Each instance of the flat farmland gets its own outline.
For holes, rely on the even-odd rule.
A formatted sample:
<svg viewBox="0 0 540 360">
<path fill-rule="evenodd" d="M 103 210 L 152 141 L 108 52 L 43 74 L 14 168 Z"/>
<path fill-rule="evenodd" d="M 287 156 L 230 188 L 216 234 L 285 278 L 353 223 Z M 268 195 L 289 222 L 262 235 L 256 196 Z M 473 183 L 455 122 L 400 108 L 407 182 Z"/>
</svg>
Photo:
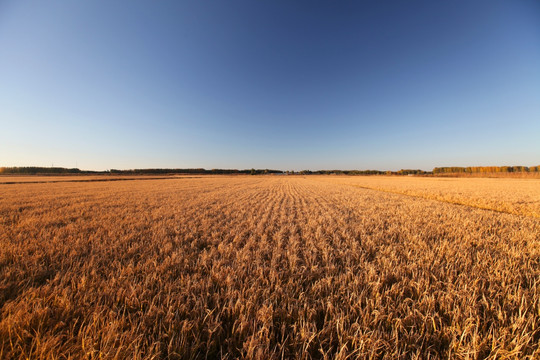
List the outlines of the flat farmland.
<svg viewBox="0 0 540 360">
<path fill-rule="evenodd" d="M 177 359 L 250 358 L 347 359 L 540 359 L 540 179 L 451 179 L 404 177 L 289 176 L 207 176 L 114 181 L 0 184 L 0 359 Z"/>
<path fill-rule="evenodd" d="M 337 183 L 341 183 L 363 188 L 441 201 L 461 205 L 513 214 L 529 216 L 540 218 L 540 179 L 500 178 L 465 178 L 420 177 L 370 176 L 358 176 L 354 177 L 338 176 L 320 177 L 321 180 L 330 180 Z"/>
</svg>

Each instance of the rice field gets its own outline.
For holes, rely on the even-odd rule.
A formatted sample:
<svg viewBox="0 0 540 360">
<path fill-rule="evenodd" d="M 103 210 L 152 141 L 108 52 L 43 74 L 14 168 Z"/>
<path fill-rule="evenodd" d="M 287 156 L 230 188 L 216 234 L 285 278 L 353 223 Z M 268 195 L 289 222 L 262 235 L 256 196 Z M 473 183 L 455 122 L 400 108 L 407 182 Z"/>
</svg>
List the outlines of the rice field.
<svg viewBox="0 0 540 360">
<path fill-rule="evenodd" d="M 0 187 L 0 358 L 5 359 L 498 359 L 540 359 L 540 179 L 507 179 L 323 176 L 205 176 L 113 181 L 24 183 L 4 178 Z"/>
</svg>

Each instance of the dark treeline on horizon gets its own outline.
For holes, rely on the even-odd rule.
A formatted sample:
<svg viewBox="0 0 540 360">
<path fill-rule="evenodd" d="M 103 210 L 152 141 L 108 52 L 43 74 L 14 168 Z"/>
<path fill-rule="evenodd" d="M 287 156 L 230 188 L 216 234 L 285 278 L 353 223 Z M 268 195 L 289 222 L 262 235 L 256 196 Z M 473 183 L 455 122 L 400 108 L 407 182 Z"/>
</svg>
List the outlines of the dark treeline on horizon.
<svg viewBox="0 0 540 360">
<path fill-rule="evenodd" d="M 0 167 L 0 174 L 21 174 L 25 175 L 42 174 L 81 174 L 100 173 L 96 171 L 84 171 L 77 168 L 50 167 L 36 167 L 32 166 L 30 167 Z"/>
<path fill-rule="evenodd" d="M 129 174 L 129 175 L 146 174 L 217 174 L 280 174 L 284 172 L 280 170 L 262 169 L 245 169 L 241 170 L 235 169 L 214 169 L 194 168 L 182 169 L 160 168 L 148 169 L 132 169 L 126 170 L 110 169 L 107 173 L 116 174 Z"/>
<path fill-rule="evenodd" d="M 522 166 L 481 166 L 477 167 L 437 167 L 433 169 L 433 174 L 463 173 L 503 173 L 536 172 L 540 172 L 540 166 L 534 166 L 530 167 Z"/>
<path fill-rule="evenodd" d="M 241 170 L 235 169 L 215 169 L 193 168 L 184 169 L 162 168 L 132 169 L 123 170 L 113 169 L 103 171 L 81 170 L 77 168 L 47 167 L 35 167 L 0 167 L 0 174 L 42 175 L 89 174 L 138 175 L 154 175 L 158 174 L 162 175 L 171 174 L 195 174 L 199 175 L 204 174 L 280 174 L 285 173 L 281 170 L 263 169 L 245 169 Z"/>
<path fill-rule="evenodd" d="M 287 171 L 268 169 L 212 169 L 196 168 L 180 169 L 164 168 L 130 169 L 126 170 L 112 169 L 105 171 L 101 171 L 81 170 L 77 168 L 47 167 L 0 167 L 0 174 L 25 175 L 75 175 L 102 174 L 125 175 L 146 175 L 189 174 L 198 175 L 213 174 L 246 175 L 282 174 L 319 175 L 435 175 L 468 174 L 516 173 L 523 173 L 540 172 L 540 165 L 531 167 L 521 166 L 495 166 L 473 167 L 437 167 L 430 171 L 425 171 L 417 169 L 402 169 L 398 171 L 362 170 L 317 170 Z"/>
</svg>

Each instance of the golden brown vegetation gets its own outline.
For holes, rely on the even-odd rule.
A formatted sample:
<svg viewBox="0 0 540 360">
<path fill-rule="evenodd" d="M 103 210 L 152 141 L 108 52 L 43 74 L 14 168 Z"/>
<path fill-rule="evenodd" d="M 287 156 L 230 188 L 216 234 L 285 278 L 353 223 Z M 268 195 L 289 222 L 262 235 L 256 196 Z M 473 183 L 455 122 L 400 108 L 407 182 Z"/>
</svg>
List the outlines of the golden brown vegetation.
<svg viewBox="0 0 540 360">
<path fill-rule="evenodd" d="M 511 193 L 476 179 L 459 179 L 445 195 L 445 186 L 409 178 L 406 184 L 379 178 L 380 183 L 362 183 L 366 178 L 325 177 L 247 176 L 80 183 L 14 184 L 0 186 L 0 358 L 13 359 L 39 358 L 170 359 L 235 358 L 486 359 L 540 359 L 540 221 L 533 216 L 538 205 L 528 205 L 508 214 L 432 200 L 447 196 L 460 199 L 487 199 L 490 206 L 497 201 L 511 206 L 540 193 L 539 182 L 531 179 L 530 188 L 516 179 Z M 393 192 L 367 189 L 368 185 Z"/>
<path fill-rule="evenodd" d="M 321 181 L 328 181 L 352 185 L 357 187 L 412 196 L 501 212 L 540 218 L 540 181 L 535 179 L 520 179 L 498 178 L 494 179 L 478 178 L 465 179 L 461 178 L 408 177 L 396 177 L 382 176 L 368 177 L 364 176 L 348 177 L 329 177 L 321 176 L 316 178 Z"/>
</svg>

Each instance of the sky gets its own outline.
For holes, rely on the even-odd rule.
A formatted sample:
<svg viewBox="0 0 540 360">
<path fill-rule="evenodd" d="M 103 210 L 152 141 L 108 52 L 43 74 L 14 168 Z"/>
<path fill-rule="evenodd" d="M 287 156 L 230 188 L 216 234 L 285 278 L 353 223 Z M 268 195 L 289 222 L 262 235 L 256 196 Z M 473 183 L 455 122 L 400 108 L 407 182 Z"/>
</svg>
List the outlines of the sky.
<svg viewBox="0 0 540 360">
<path fill-rule="evenodd" d="M 404 168 L 429 170 L 437 166 L 540 165 L 540 2 L 535 0 L 378 1 L 206 1 L 102 1 L 34 1 L 0 1 L 0 166 L 60 166 L 94 170 L 144 168 L 266 168 L 286 170 L 349 169 L 397 170 Z"/>
</svg>

